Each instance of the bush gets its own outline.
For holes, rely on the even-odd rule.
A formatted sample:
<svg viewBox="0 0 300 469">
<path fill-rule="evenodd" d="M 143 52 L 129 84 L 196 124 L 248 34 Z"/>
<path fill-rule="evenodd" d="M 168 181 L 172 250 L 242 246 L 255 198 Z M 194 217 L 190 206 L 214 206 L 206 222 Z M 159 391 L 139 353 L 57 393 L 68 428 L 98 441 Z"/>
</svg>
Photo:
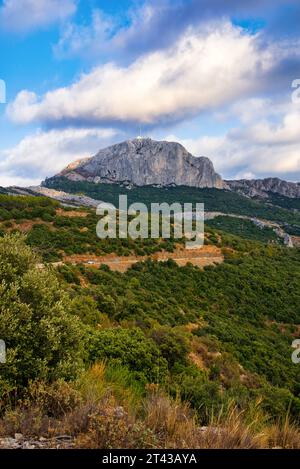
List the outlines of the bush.
<svg viewBox="0 0 300 469">
<path fill-rule="evenodd" d="M 159 348 L 161 352 L 163 357 L 167 360 L 170 367 L 173 367 L 175 363 L 180 362 L 185 363 L 187 353 L 189 350 L 188 342 L 185 336 L 182 332 L 178 331 L 166 326 L 161 326 L 153 329 L 151 333 L 151 338 L 155 341 Z"/>
<path fill-rule="evenodd" d="M 80 318 L 83 323 L 92 326 L 97 326 L 101 321 L 101 314 L 98 309 L 96 301 L 90 296 L 77 296 L 73 299 L 72 304 L 72 310 L 74 314 Z"/>
<path fill-rule="evenodd" d="M 136 378 L 145 382 L 159 382 L 164 381 L 167 375 L 167 362 L 162 356 L 156 344 L 150 339 L 146 338 L 140 328 L 129 329 L 115 328 L 95 332 L 92 336 L 90 348 L 90 359 L 93 361 L 99 361 L 106 358 L 113 361 L 117 364 L 125 365 L 135 373 Z"/>
<path fill-rule="evenodd" d="M 226 396 L 222 396 L 221 390 L 219 384 L 215 382 L 208 381 L 205 373 L 198 370 L 193 367 L 184 368 L 183 371 L 174 377 L 174 382 L 171 391 L 174 396 L 179 394 L 183 401 L 188 401 L 198 414 L 199 421 L 204 425 L 208 424 L 212 415 L 217 414 L 225 403 L 224 398 Z"/>
<path fill-rule="evenodd" d="M 30 405 L 34 405 L 44 412 L 43 413 L 50 417 L 59 418 L 73 410 L 82 403 L 82 395 L 68 383 L 63 380 L 58 380 L 50 384 L 38 380 L 30 383 L 26 392 L 26 397 L 24 403 L 26 407 L 30 407 Z"/>
<path fill-rule="evenodd" d="M 82 326 L 79 319 L 71 315 L 71 301 L 68 295 L 62 291 L 54 274 L 46 269 L 42 270 L 37 268 L 38 259 L 24 243 L 24 238 L 11 235 L 0 239 L 0 337 L 5 341 L 7 349 L 7 358 L 6 363 L 1 365 L 0 395 L 7 391 L 25 386 L 31 380 L 38 378 L 45 381 L 61 378 L 71 378 L 75 376 L 82 366 Z"/>
</svg>

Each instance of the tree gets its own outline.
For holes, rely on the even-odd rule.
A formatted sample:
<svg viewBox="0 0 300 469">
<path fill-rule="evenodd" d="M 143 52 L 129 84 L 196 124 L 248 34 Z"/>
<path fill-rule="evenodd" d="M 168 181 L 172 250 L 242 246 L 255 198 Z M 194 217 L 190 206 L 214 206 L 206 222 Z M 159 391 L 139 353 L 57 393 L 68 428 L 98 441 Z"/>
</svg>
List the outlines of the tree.
<svg viewBox="0 0 300 469">
<path fill-rule="evenodd" d="M 54 273 L 46 268 L 41 269 L 38 265 L 40 261 L 24 243 L 24 238 L 18 235 L 8 235 L 0 240 L 0 338 L 5 341 L 7 350 L 6 364 L 1 364 L 0 394 L 26 385 L 28 381 L 37 378 L 50 381 L 59 378 L 73 378 L 82 366 L 82 325 L 79 319 L 71 314 L 71 301 L 68 295 L 62 291 Z"/>
</svg>

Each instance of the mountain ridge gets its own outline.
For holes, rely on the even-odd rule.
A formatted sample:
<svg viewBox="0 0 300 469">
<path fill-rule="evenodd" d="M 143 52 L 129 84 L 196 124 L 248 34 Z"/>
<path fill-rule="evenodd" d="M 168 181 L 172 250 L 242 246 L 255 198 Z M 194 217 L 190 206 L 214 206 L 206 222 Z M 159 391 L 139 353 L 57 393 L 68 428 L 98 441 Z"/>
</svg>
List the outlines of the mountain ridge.
<svg viewBox="0 0 300 469">
<path fill-rule="evenodd" d="M 248 179 L 236 180 L 227 180 L 226 182 L 229 189 L 243 195 L 250 197 L 255 197 L 268 198 L 268 193 L 273 193 L 282 195 L 286 197 L 293 198 L 300 198 L 300 183 L 288 182 L 276 177 L 268 177 L 270 178 L 246 180 Z"/>
<path fill-rule="evenodd" d="M 88 181 L 96 184 L 103 183 L 122 184 L 126 186 L 155 186 L 159 187 L 178 186 L 186 186 L 200 188 L 207 188 L 226 189 L 247 197 L 268 199 L 270 193 L 276 194 L 290 198 L 300 198 L 300 183 L 288 182 L 276 177 L 272 177 L 261 179 L 224 180 L 215 170 L 213 164 L 210 159 L 204 156 L 197 157 L 188 152 L 180 143 L 165 141 L 156 141 L 149 138 L 138 138 L 131 140 L 127 140 L 102 149 L 92 157 L 79 159 L 71 163 L 59 173 L 43 182 L 42 186 L 48 184 L 46 182 L 61 176 L 75 182 Z"/>
</svg>

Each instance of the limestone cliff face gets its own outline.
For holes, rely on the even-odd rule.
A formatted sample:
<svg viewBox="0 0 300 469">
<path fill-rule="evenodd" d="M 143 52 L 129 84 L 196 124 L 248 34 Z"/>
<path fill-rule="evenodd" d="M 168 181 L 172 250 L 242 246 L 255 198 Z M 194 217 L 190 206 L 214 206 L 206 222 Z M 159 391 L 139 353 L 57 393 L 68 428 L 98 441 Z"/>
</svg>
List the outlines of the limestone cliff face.
<svg viewBox="0 0 300 469">
<path fill-rule="evenodd" d="M 94 157 L 73 163 L 63 170 L 58 176 L 63 176 L 76 181 L 88 181 L 96 183 L 120 183 L 131 184 L 136 186 L 155 185 L 159 186 L 180 185 L 203 188 L 205 187 L 222 189 L 227 187 L 220 176 L 215 171 L 212 163 L 207 157 L 193 157 L 180 143 L 153 140 L 148 138 L 138 138 L 133 140 L 123 142 L 99 151 Z"/>
<path fill-rule="evenodd" d="M 257 197 L 268 198 L 268 192 L 275 193 L 282 195 L 286 197 L 295 198 L 300 198 L 300 184 L 298 183 L 287 182 L 282 180 L 278 178 L 268 178 L 260 180 L 240 180 L 226 181 L 228 186 L 231 190 L 250 197 Z"/>
</svg>

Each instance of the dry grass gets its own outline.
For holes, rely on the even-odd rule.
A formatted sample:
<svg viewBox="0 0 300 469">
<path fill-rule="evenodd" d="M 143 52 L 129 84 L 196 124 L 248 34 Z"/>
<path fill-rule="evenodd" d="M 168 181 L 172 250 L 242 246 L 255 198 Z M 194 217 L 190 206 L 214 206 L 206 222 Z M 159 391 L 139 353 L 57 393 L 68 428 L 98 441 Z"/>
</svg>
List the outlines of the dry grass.
<svg viewBox="0 0 300 469">
<path fill-rule="evenodd" d="M 21 433 L 26 437 L 42 437 L 51 438 L 57 435 L 66 434 L 71 436 L 77 448 L 200 448 L 232 449 L 269 448 L 300 448 L 300 431 L 290 420 L 288 414 L 282 422 L 270 423 L 262 411 L 259 401 L 250 405 L 247 411 L 241 411 L 233 403 L 212 417 L 208 427 L 200 427 L 197 422 L 197 416 L 187 403 L 181 402 L 179 398 L 172 399 L 162 392 L 157 385 L 148 385 L 146 397 L 140 397 L 136 389 L 126 384 L 127 376 L 120 370 L 107 370 L 105 363 L 98 363 L 84 373 L 76 383 L 70 384 L 61 381 L 48 385 L 42 382 L 31 383 L 26 396 L 17 405 L 7 410 L 0 421 L 0 436 L 12 436 L 16 433 Z"/>
<path fill-rule="evenodd" d="M 288 416 L 287 416 L 283 422 L 271 425 L 265 429 L 265 433 L 262 439 L 262 443 L 263 447 L 272 448 L 296 449 L 300 449 L 300 431 L 298 427 L 290 422 Z"/>
<path fill-rule="evenodd" d="M 196 421 L 195 417 L 188 404 L 180 402 L 179 399 L 172 400 L 158 391 L 149 396 L 146 400 L 144 406 L 144 421 L 146 425 L 157 437 L 161 447 L 168 448 L 184 448 L 193 447 L 193 441 L 195 444 L 195 436 L 197 432 Z"/>
</svg>

